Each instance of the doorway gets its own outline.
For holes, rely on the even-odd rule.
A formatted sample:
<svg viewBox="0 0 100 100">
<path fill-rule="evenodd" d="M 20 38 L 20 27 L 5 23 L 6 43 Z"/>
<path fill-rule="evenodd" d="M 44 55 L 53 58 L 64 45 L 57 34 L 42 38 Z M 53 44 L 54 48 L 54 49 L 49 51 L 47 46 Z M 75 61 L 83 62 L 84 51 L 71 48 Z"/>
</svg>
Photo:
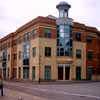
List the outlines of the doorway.
<svg viewBox="0 0 100 100">
<path fill-rule="evenodd" d="M 70 67 L 65 67 L 65 80 L 69 80 L 70 74 Z"/>
<path fill-rule="evenodd" d="M 88 74 L 87 79 L 90 80 L 92 79 L 93 72 L 93 68 L 88 68 Z"/>
<path fill-rule="evenodd" d="M 63 80 L 63 65 L 62 67 L 58 67 L 58 80 Z"/>
<path fill-rule="evenodd" d="M 23 79 L 29 79 L 29 67 L 24 67 L 23 70 Z"/>
<path fill-rule="evenodd" d="M 81 80 L 81 67 L 76 67 L 76 80 Z"/>
<path fill-rule="evenodd" d="M 32 69 L 32 80 L 35 80 L 35 65 Z"/>
<path fill-rule="evenodd" d="M 45 80 L 51 80 L 51 66 L 47 65 L 45 67 Z"/>
</svg>

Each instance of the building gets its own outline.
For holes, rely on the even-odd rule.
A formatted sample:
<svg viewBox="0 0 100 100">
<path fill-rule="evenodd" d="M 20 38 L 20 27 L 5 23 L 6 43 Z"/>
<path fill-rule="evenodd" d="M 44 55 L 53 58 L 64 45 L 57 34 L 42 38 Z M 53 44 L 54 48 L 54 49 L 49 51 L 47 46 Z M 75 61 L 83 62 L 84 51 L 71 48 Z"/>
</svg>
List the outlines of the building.
<svg viewBox="0 0 100 100">
<path fill-rule="evenodd" d="M 100 44 L 99 46 L 100 40 L 100 32 L 96 28 L 87 26 L 85 24 L 77 23 L 79 22 L 74 22 L 72 18 L 69 18 L 68 13 L 70 7 L 71 7 L 68 3 L 64 2 L 61 2 L 56 6 L 59 12 L 59 18 L 57 18 L 53 16 L 42 17 L 40 16 L 27 23 L 21 27 L 16 30 L 15 32 L 11 33 L 0 40 L 0 75 L 1 73 L 4 79 L 9 79 L 9 80 L 13 79 L 24 80 L 22 79 L 28 80 L 32 80 L 36 81 L 41 80 L 87 80 L 85 79 L 94 80 L 100 80 Z"/>
</svg>

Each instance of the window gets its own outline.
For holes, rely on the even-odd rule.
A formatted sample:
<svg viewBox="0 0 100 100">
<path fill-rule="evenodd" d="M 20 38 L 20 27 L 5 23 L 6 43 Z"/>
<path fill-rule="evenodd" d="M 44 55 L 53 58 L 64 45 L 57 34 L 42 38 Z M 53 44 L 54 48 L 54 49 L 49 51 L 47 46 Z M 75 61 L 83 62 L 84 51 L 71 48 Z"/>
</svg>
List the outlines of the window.
<svg viewBox="0 0 100 100">
<path fill-rule="evenodd" d="M 17 54 L 13 54 L 13 58 L 14 60 L 17 59 Z"/>
<path fill-rule="evenodd" d="M 19 79 L 21 79 L 21 67 L 19 67 Z"/>
<path fill-rule="evenodd" d="M 72 45 L 72 38 L 70 34 L 71 34 L 71 26 L 67 25 L 60 25 L 56 27 L 58 28 L 57 31 L 58 29 L 57 38 L 57 56 L 71 56 L 72 50 L 71 51 Z"/>
<path fill-rule="evenodd" d="M 32 56 L 35 57 L 36 55 L 36 47 L 32 48 Z"/>
<path fill-rule="evenodd" d="M 87 38 L 87 42 L 90 43 L 92 43 L 93 37 L 92 36 L 88 36 Z"/>
<path fill-rule="evenodd" d="M 64 10 L 60 10 L 59 14 L 60 18 L 64 17 Z"/>
<path fill-rule="evenodd" d="M 29 59 L 27 58 L 23 60 L 23 65 L 29 65 Z"/>
<path fill-rule="evenodd" d="M 81 50 L 77 49 L 76 52 L 76 58 L 81 58 Z"/>
<path fill-rule="evenodd" d="M 45 80 L 51 80 L 51 66 L 50 65 L 46 65 L 45 68 Z"/>
<path fill-rule="evenodd" d="M 21 59 L 21 51 L 19 51 L 19 59 Z"/>
<path fill-rule="evenodd" d="M 29 41 L 30 39 L 30 32 L 28 32 L 24 34 L 24 41 Z"/>
<path fill-rule="evenodd" d="M 36 66 L 32 67 L 32 79 L 35 80 L 35 67 Z"/>
<path fill-rule="evenodd" d="M 8 54 L 8 62 L 10 59 L 10 54 Z"/>
<path fill-rule="evenodd" d="M 23 67 L 23 79 L 29 79 L 29 67 Z"/>
<path fill-rule="evenodd" d="M 51 57 L 51 48 L 49 47 L 45 47 L 45 56 L 49 57 L 50 55 Z"/>
<path fill-rule="evenodd" d="M 93 52 L 88 52 L 88 59 L 91 60 L 93 59 Z"/>
<path fill-rule="evenodd" d="M 51 38 L 51 29 L 47 28 L 45 28 L 44 31 L 44 37 L 49 38 Z"/>
<path fill-rule="evenodd" d="M 82 33 L 78 32 L 76 34 L 76 39 L 77 41 L 81 41 L 81 34 Z"/>
<path fill-rule="evenodd" d="M 19 45 L 22 41 L 22 39 L 20 35 L 18 39 Z"/>
<path fill-rule="evenodd" d="M 32 32 L 32 38 L 34 38 L 36 36 L 37 30 L 33 29 Z"/>
</svg>

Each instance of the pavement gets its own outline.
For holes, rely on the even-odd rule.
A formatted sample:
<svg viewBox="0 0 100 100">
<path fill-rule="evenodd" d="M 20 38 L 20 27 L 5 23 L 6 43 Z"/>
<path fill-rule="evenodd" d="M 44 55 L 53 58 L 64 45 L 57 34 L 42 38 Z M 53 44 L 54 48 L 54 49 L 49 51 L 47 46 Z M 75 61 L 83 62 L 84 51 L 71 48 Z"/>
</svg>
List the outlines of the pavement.
<svg viewBox="0 0 100 100">
<path fill-rule="evenodd" d="M 21 92 L 9 89 L 6 89 L 5 87 L 4 92 L 4 96 L 2 96 L 1 95 L 0 100 L 48 100 L 37 96 L 33 96 L 33 95 Z"/>
<path fill-rule="evenodd" d="M 11 81 L 3 83 L 5 84 L 4 87 L 5 95 L 4 97 L 0 97 L 0 100 L 18 100 L 18 98 L 22 98 L 22 100 L 100 100 L 100 82 L 87 82 L 79 84 L 80 83 L 76 84 L 56 84 L 58 85 L 54 84 L 43 84 L 41 85 L 37 84 L 33 84 L 30 82 L 9 82 Z"/>
</svg>

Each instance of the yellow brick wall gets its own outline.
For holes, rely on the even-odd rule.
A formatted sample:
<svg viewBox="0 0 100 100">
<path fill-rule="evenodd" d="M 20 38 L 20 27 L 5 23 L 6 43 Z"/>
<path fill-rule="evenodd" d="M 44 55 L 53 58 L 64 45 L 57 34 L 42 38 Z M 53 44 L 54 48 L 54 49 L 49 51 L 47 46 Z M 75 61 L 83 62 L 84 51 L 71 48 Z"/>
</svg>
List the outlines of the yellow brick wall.
<svg viewBox="0 0 100 100">
<path fill-rule="evenodd" d="M 40 73 L 41 79 L 44 79 L 44 72 L 45 68 L 44 70 L 46 64 L 47 65 L 51 65 L 51 78 L 52 80 L 56 80 L 57 78 L 57 71 L 56 58 L 56 39 L 52 39 L 40 38 L 39 41 L 39 46 L 40 50 L 39 48 L 40 52 L 40 55 L 39 53 L 40 57 L 40 69 L 41 67 Z M 45 47 L 51 47 L 52 48 L 52 52 L 51 55 L 52 53 L 51 57 L 45 57 L 44 53 L 45 55 Z"/>
<path fill-rule="evenodd" d="M 80 66 L 81 68 L 81 79 L 86 79 L 86 43 L 80 42 L 75 42 L 74 40 L 73 45 L 73 62 L 71 74 L 72 76 L 71 75 L 72 79 L 76 79 L 76 66 Z M 77 59 L 76 56 L 76 49 L 80 49 L 81 51 L 82 56 L 81 59 Z"/>
</svg>

